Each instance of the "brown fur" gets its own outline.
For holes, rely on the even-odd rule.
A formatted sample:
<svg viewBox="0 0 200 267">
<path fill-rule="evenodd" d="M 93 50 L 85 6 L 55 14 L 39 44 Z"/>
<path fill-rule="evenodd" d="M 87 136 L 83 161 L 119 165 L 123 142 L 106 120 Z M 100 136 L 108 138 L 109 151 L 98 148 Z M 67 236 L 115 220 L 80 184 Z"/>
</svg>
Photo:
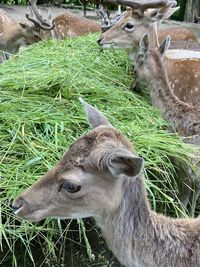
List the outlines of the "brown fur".
<svg viewBox="0 0 200 267">
<path fill-rule="evenodd" d="M 72 13 L 67 12 L 63 14 L 58 16 L 54 19 L 55 21 L 55 34 L 58 39 L 62 39 L 65 37 L 73 37 L 78 36 L 85 35 L 89 33 L 100 32 L 101 28 L 100 24 L 94 21 L 84 18 Z"/>
<path fill-rule="evenodd" d="M 176 41 L 181 41 L 194 42 L 198 42 L 198 38 L 197 37 L 192 31 L 185 28 L 169 28 L 165 29 L 159 29 L 158 31 L 158 35 L 159 43 L 163 43 L 161 42 L 167 37 L 165 36 L 170 35 L 173 41 L 176 43 Z"/>
<path fill-rule="evenodd" d="M 101 25 L 95 21 L 90 20 L 73 13 L 67 12 L 64 13 L 54 18 L 55 27 L 51 30 L 40 30 L 40 37 L 43 41 L 44 40 L 51 38 L 62 39 L 69 37 L 76 37 L 89 34 L 90 33 L 101 32 Z M 51 25 L 52 21 L 48 19 L 43 19 Z"/>
<path fill-rule="evenodd" d="M 32 221 L 42 219 L 47 217 L 78 218 L 93 216 L 101 229 L 108 245 L 123 265 L 129 267 L 200 267 L 200 219 L 174 219 L 158 214 L 151 210 L 148 202 L 143 180 L 143 176 L 140 172 L 141 166 L 138 170 L 137 174 L 133 177 L 124 174 L 124 167 L 132 170 L 135 162 L 139 162 L 137 157 L 133 152 L 131 143 L 120 133 L 115 129 L 106 125 L 99 125 L 99 126 L 75 142 L 64 155 L 60 162 L 50 171 L 36 182 L 16 199 L 13 204 L 13 208 L 20 217 L 28 219 Z M 64 179 L 73 181 L 81 185 L 81 191 L 71 194 L 64 189 L 58 190 L 60 182 Z M 121 170 L 119 175 L 115 176 L 113 170 Z M 109 159 L 113 157 L 118 159 L 113 164 Z M 119 158 L 117 156 L 119 151 L 123 151 Z M 99 113 L 97 119 L 103 114 Z"/>
</svg>

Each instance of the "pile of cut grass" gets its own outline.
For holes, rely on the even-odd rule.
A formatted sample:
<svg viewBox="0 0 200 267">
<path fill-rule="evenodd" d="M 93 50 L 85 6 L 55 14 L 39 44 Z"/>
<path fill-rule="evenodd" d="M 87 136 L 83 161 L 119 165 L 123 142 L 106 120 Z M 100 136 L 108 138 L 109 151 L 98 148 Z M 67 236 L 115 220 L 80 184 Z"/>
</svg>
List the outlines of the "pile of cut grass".
<svg viewBox="0 0 200 267">
<path fill-rule="evenodd" d="M 55 220 L 47 220 L 43 223 L 33 224 L 18 220 L 13 216 L 9 207 L 14 197 L 21 191 L 30 185 L 55 164 L 62 155 L 65 149 L 78 137 L 89 130 L 84 112 L 78 100 L 78 96 L 83 96 L 87 101 L 102 111 L 117 128 L 130 138 L 139 154 L 145 159 L 145 166 L 146 184 L 153 207 L 161 211 L 165 210 L 176 216 L 179 212 L 181 207 L 178 195 L 180 180 L 176 174 L 176 170 L 170 160 L 173 155 L 181 165 L 188 165 L 187 158 L 195 156 L 195 149 L 183 143 L 176 134 L 169 133 L 166 129 L 166 124 L 159 111 L 154 108 L 143 98 L 133 93 L 129 89 L 132 80 L 129 65 L 126 54 L 120 51 L 111 51 L 101 52 L 96 43 L 96 34 L 90 36 L 58 42 L 54 40 L 35 45 L 20 53 L 11 60 L 0 66 L 0 163 L 1 212 L 0 239 L 2 248 L 6 245 L 10 254 L 10 266 L 19 266 L 19 258 L 15 252 L 15 243 L 20 239 L 34 267 L 37 265 L 31 249 L 33 241 L 42 236 L 44 242 L 41 246 L 46 248 L 43 253 L 55 257 L 58 248 L 54 241 L 64 236 L 70 239 L 60 222 Z M 9 257 L 3 249 L 4 256 L 0 257 L 0 265 L 7 263 Z M 89 257 L 93 256 L 85 237 L 84 241 L 82 245 L 87 247 Z M 105 261 L 97 266 L 107 266 Z M 54 266 L 52 264 L 40 266 Z"/>
</svg>

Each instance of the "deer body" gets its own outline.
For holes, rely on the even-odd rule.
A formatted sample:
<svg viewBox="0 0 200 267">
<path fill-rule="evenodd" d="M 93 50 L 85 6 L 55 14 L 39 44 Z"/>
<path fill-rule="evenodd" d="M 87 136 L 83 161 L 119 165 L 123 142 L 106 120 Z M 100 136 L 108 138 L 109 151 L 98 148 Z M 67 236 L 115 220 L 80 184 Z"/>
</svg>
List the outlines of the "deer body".
<svg viewBox="0 0 200 267">
<path fill-rule="evenodd" d="M 55 26 L 54 31 L 56 38 L 61 39 L 65 38 L 66 37 L 74 37 L 84 35 L 91 33 L 100 32 L 101 30 L 101 26 L 100 24 L 96 22 L 83 17 L 81 17 L 75 14 L 67 12 L 64 13 L 54 18 Z"/>
<path fill-rule="evenodd" d="M 20 194 L 13 203 L 12 208 L 17 216 L 32 221 L 37 221 L 48 217 L 67 218 L 82 218 L 93 216 L 102 231 L 109 247 L 125 267 L 200 267 L 200 219 L 173 219 L 158 214 L 151 210 L 148 200 L 141 171 L 144 161 L 136 155 L 129 140 L 125 137 L 110 124 L 103 114 L 82 100 L 87 112 L 92 131 L 78 139 L 63 156 L 59 163 L 25 191 Z"/>
<path fill-rule="evenodd" d="M 166 37 L 167 35 L 171 35 L 172 41 L 176 42 L 177 41 L 183 41 L 194 42 L 198 42 L 198 39 L 196 35 L 191 31 L 185 28 L 167 28 L 165 29 L 158 29 L 158 37 L 159 43 L 163 43 L 162 42 Z M 181 49 L 181 46 L 180 47 Z"/>
<path fill-rule="evenodd" d="M 180 100 L 194 106 L 200 107 L 200 51 L 192 51 L 171 49 L 165 52 L 163 62 L 166 68 L 169 84 L 173 92 Z"/>
</svg>

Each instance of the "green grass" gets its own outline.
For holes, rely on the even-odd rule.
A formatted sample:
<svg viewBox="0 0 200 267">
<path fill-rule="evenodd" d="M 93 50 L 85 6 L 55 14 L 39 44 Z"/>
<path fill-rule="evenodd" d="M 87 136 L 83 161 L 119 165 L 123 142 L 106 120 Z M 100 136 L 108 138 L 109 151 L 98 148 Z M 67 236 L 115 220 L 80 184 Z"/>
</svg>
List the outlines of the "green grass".
<svg viewBox="0 0 200 267">
<path fill-rule="evenodd" d="M 58 221 L 49 219 L 41 223 L 33 224 L 17 220 L 13 215 L 9 207 L 13 199 L 18 193 L 26 188 L 53 166 L 62 155 L 65 149 L 78 137 L 89 130 L 85 114 L 78 100 L 78 96 L 83 96 L 87 101 L 102 111 L 117 128 L 130 138 L 139 154 L 145 159 L 146 186 L 154 209 L 177 216 L 181 208 L 178 194 L 181 181 L 170 159 L 173 155 L 181 165 L 187 165 L 188 157 L 193 157 L 196 153 L 195 149 L 183 143 L 178 136 L 167 131 L 167 126 L 159 111 L 152 107 L 147 100 L 129 90 L 132 79 L 127 55 L 120 51 L 111 51 L 101 52 L 96 43 L 96 34 L 85 37 L 63 41 L 51 41 L 35 45 L 18 54 L 9 61 L 0 66 L 0 168 L 1 212 L 0 237 L 1 245 L 0 266 L 29 267 L 22 259 L 24 255 L 19 256 L 17 250 L 18 240 L 26 253 L 31 266 L 37 266 L 33 248 L 39 246 L 44 258 L 43 266 L 55 266 L 58 255 L 65 255 L 64 248 L 70 242 L 71 246 L 77 242 L 70 237 L 74 227 L 69 228 Z M 90 249 L 82 222 L 77 228 L 77 235 L 82 237 L 82 242 L 77 248 L 87 248 L 89 258 L 95 253 L 96 262 L 87 263 L 87 266 L 108 266 L 104 257 Z M 73 261 L 73 252 L 70 266 L 78 266 Z"/>
</svg>

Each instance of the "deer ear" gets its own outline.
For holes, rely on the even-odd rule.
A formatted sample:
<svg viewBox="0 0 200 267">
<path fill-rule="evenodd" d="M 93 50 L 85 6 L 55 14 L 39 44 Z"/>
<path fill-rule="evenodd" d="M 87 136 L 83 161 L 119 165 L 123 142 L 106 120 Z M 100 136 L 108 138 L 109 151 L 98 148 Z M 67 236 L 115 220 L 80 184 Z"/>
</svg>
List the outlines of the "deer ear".
<svg viewBox="0 0 200 267">
<path fill-rule="evenodd" d="M 176 6 L 178 7 L 172 7 L 174 8 L 171 7 L 165 14 L 164 19 L 169 19 L 167 18 L 171 17 L 171 15 L 173 15 L 176 11 L 180 9 L 180 6 Z"/>
<path fill-rule="evenodd" d="M 88 120 L 90 125 L 92 129 L 97 127 L 100 126 L 108 126 L 112 127 L 112 126 L 105 116 L 99 111 L 97 109 L 90 105 L 80 97 L 79 100 L 84 107 L 87 114 Z"/>
<path fill-rule="evenodd" d="M 165 39 L 161 44 L 158 49 L 159 52 L 162 57 L 166 51 L 167 51 L 170 46 L 171 41 L 171 37 L 168 35 Z"/>
<path fill-rule="evenodd" d="M 47 18 L 50 22 L 51 20 L 52 22 L 53 16 L 51 9 L 48 9 Z"/>
<path fill-rule="evenodd" d="M 173 13 L 177 11 L 180 7 L 176 7 L 177 2 L 175 1 L 169 1 L 169 3 L 164 7 L 157 10 L 154 10 L 151 14 L 150 12 L 150 16 L 151 20 L 160 23 L 162 22 L 162 20 L 169 18 Z"/>
<path fill-rule="evenodd" d="M 32 28 L 31 24 L 27 21 L 23 21 L 19 22 L 20 26 L 24 29 L 28 29 Z"/>
<path fill-rule="evenodd" d="M 140 54 L 145 55 L 143 54 L 147 54 L 146 53 L 149 49 L 149 38 L 148 34 L 145 34 L 142 38 L 140 42 Z"/>
<path fill-rule="evenodd" d="M 114 150 L 108 159 L 108 168 L 114 177 L 116 177 L 122 174 L 123 174 L 129 177 L 135 177 L 139 175 L 142 169 L 143 165 L 143 159 L 140 157 L 136 156 L 129 151 L 125 149 L 118 149 Z"/>
</svg>

